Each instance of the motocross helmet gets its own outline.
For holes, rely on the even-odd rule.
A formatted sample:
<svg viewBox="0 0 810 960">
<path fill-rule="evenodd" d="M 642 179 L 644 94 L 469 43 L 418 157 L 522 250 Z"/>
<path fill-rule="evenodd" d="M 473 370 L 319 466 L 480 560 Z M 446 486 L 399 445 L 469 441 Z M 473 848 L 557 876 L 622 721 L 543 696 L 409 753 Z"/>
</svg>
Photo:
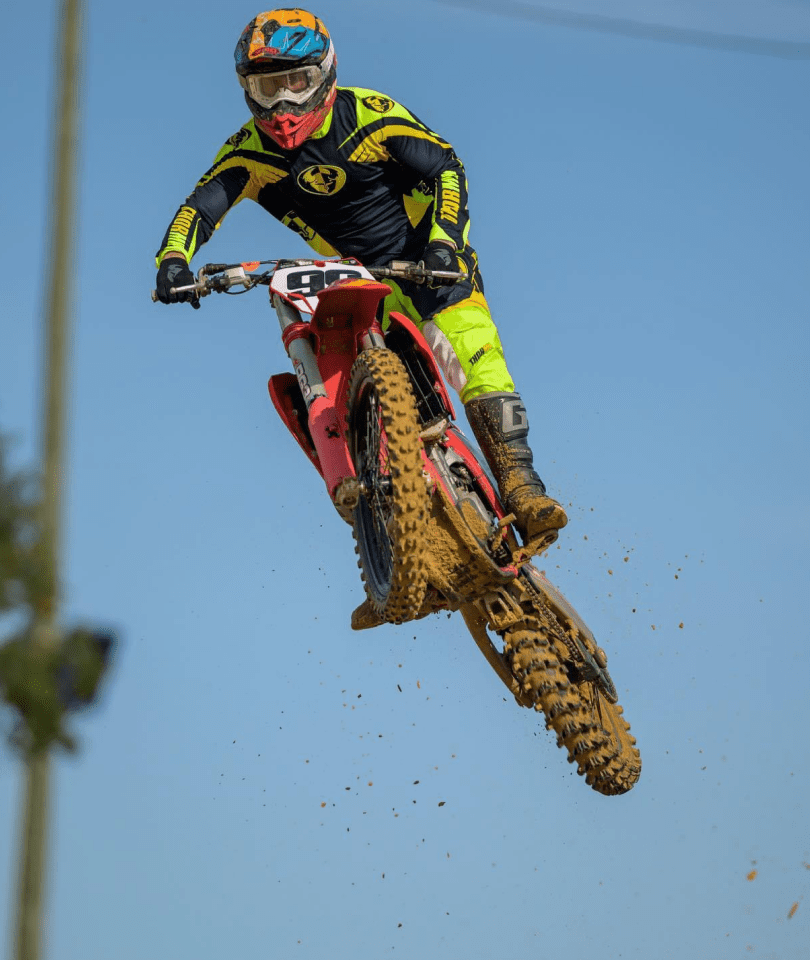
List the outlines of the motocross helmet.
<svg viewBox="0 0 810 960">
<path fill-rule="evenodd" d="M 296 8 L 274 10 L 260 14 L 250 21 L 240 37 L 234 53 L 237 76 L 245 92 L 245 98 L 259 128 L 285 150 L 297 148 L 322 125 L 334 103 L 336 95 L 336 59 L 333 43 L 322 21 L 307 11 Z"/>
</svg>

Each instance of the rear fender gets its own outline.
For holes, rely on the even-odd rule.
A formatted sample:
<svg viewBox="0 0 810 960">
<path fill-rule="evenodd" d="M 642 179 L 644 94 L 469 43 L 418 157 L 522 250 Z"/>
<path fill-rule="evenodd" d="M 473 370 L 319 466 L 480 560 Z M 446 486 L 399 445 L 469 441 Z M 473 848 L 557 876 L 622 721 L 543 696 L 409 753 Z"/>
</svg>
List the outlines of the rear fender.
<svg viewBox="0 0 810 960">
<path fill-rule="evenodd" d="M 281 419 L 310 461 L 323 477 L 323 471 L 309 431 L 306 405 L 296 376 L 289 372 L 272 376 L 268 382 L 268 390 L 274 406 Z"/>
</svg>

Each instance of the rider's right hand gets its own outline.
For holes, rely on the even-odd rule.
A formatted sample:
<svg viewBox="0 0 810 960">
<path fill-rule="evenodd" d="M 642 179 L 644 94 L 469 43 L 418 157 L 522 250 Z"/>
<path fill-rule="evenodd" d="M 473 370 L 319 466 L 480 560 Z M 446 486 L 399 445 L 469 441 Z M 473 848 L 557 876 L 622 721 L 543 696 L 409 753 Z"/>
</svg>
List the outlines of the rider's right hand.
<svg viewBox="0 0 810 960">
<path fill-rule="evenodd" d="M 170 293 L 171 288 L 189 285 L 195 283 L 195 278 L 186 261 L 181 257 L 166 256 L 161 262 L 157 273 L 156 290 L 158 299 L 164 303 L 172 303 L 189 301 L 194 299 L 194 295 L 190 292 Z"/>
</svg>

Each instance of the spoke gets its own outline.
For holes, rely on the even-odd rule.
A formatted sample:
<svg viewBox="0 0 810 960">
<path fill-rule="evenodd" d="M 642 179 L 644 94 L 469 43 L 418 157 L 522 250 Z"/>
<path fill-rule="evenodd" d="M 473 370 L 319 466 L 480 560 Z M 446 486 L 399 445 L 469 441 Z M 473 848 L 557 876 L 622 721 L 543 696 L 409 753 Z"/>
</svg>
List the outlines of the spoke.
<svg viewBox="0 0 810 960">
<path fill-rule="evenodd" d="M 367 491 L 367 501 L 371 515 L 372 525 L 378 548 L 378 557 L 380 561 L 378 573 L 380 580 L 389 579 L 393 566 L 393 552 L 390 539 L 389 528 L 393 515 L 390 499 L 391 493 L 391 482 L 387 441 L 382 420 L 382 414 L 376 393 L 370 390 L 367 400 L 368 406 L 365 422 L 365 446 L 362 457 L 363 481 Z"/>
</svg>

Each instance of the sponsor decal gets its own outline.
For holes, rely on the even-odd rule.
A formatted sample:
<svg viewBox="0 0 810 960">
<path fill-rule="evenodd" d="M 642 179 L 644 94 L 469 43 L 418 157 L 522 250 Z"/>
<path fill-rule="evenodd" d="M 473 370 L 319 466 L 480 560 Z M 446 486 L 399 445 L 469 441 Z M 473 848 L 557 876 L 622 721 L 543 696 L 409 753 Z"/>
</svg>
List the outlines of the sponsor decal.
<svg viewBox="0 0 810 960">
<path fill-rule="evenodd" d="M 389 98 L 375 95 L 366 97 L 361 101 L 365 106 L 378 113 L 384 114 L 390 111 L 394 106 L 394 102 Z"/>
<path fill-rule="evenodd" d="M 307 401 L 310 397 L 312 392 L 303 363 L 299 359 L 293 362 L 295 371 L 303 397 Z"/>
<path fill-rule="evenodd" d="M 227 140 L 227 144 L 235 148 L 238 147 L 248 139 L 250 135 L 250 131 L 244 128 L 242 128 L 238 131 Z"/>
<path fill-rule="evenodd" d="M 301 219 L 297 217 L 293 211 L 290 211 L 281 221 L 283 224 L 303 238 L 308 243 L 314 239 L 316 235 L 314 229 L 305 224 Z"/>
<path fill-rule="evenodd" d="M 178 244 L 186 251 L 190 250 L 196 238 L 199 219 L 199 215 L 196 210 L 184 205 L 177 213 L 170 227 L 168 237 L 169 244 L 176 250 Z"/>
<path fill-rule="evenodd" d="M 187 206 L 183 206 L 176 216 L 173 224 L 173 228 L 186 232 L 190 229 L 197 214 L 197 211 Z"/>
<path fill-rule="evenodd" d="M 528 426 L 527 416 L 525 408 L 520 398 L 504 402 L 502 416 L 502 429 L 504 434 L 507 438 L 514 434 L 521 435 Z"/>
<path fill-rule="evenodd" d="M 299 187 L 309 193 L 319 195 L 331 195 L 338 192 L 346 183 L 346 172 L 338 167 L 327 165 L 315 165 L 307 168 L 298 175 L 297 180 Z"/>
<path fill-rule="evenodd" d="M 470 359 L 469 364 L 471 366 L 475 365 L 482 357 L 492 349 L 492 344 L 488 343 L 474 353 Z"/>
<path fill-rule="evenodd" d="M 441 194 L 440 218 L 445 220 L 454 224 L 458 224 L 458 219 L 460 207 L 460 194 L 458 190 L 446 187 L 443 187 Z"/>
</svg>

